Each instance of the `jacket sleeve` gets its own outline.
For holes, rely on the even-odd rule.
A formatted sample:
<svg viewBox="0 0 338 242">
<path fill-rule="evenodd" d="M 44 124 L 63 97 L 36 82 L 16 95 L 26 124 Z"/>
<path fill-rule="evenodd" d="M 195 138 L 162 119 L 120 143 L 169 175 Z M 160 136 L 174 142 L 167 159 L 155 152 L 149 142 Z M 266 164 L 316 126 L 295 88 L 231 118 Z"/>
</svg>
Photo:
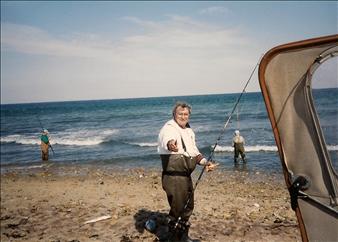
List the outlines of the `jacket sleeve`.
<svg viewBox="0 0 338 242">
<path fill-rule="evenodd" d="M 178 137 L 176 129 L 170 125 L 165 125 L 161 130 L 159 134 L 159 140 L 158 138 L 159 143 L 159 147 L 160 145 L 162 149 L 167 150 L 168 150 L 167 143 L 171 140 L 178 140 L 179 137 Z"/>
</svg>

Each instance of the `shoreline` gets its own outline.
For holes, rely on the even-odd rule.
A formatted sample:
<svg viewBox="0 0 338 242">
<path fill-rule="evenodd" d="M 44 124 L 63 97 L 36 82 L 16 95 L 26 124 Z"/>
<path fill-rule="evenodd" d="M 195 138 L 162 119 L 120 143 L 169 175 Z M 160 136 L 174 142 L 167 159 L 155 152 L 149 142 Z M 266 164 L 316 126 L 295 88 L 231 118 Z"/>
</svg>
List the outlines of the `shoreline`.
<svg viewBox="0 0 338 242">
<path fill-rule="evenodd" d="M 162 167 L 159 160 L 157 163 L 143 163 L 137 165 L 133 163 L 130 164 L 126 163 L 119 164 L 111 163 L 106 163 L 102 161 L 72 162 L 61 162 L 49 161 L 45 162 L 37 161 L 36 162 L 22 163 L 0 164 L 1 171 L 0 175 L 5 175 L 10 173 L 24 175 L 38 173 L 42 171 L 48 170 L 49 173 L 63 175 L 76 175 L 79 173 L 84 173 L 88 174 L 94 170 L 104 170 L 107 174 L 111 173 L 122 172 L 120 173 L 143 169 L 149 171 L 161 172 Z M 224 173 L 231 173 L 236 172 L 244 173 L 252 178 L 257 175 L 272 176 L 279 180 L 284 180 L 282 170 L 279 173 L 278 171 L 255 167 L 250 164 L 244 164 L 240 162 L 235 165 L 231 163 L 224 164 L 220 162 L 217 171 Z M 199 173 L 199 165 L 194 172 L 195 173 Z"/>
<path fill-rule="evenodd" d="M 140 241 L 151 242 L 156 241 L 156 235 L 144 229 L 144 222 L 151 217 L 157 220 L 159 232 L 169 208 L 161 183 L 161 170 L 155 169 L 135 168 L 131 169 L 111 167 L 107 169 L 95 165 L 85 166 L 58 166 L 53 165 L 29 170 L 29 172 L 10 172 L 1 174 L 1 241 Z M 275 174 L 252 173 L 243 171 L 229 171 L 218 170 L 204 174 L 195 192 L 195 208 L 190 220 L 192 224 L 190 231 L 191 237 L 198 238 L 202 241 L 218 242 L 229 241 L 301 241 L 296 217 L 290 206 L 289 196 L 282 176 Z M 85 222 L 103 216 L 110 216 L 107 219 L 87 224 Z M 193 175 L 194 183 L 199 173 L 198 168 Z"/>
</svg>

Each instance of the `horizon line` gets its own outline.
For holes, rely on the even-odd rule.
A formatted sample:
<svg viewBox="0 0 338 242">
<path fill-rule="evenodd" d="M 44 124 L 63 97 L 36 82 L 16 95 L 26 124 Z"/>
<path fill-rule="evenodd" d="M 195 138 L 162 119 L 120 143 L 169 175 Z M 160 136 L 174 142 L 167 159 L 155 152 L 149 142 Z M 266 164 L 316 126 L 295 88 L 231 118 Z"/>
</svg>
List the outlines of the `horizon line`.
<svg viewBox="0 0 338 242">
<path fill-rule="evenodd" d="M 88 99 L 68 100 L 62 100 L 56 101 L 58 100 L 44 101 L 22 102 L 14 103 L 8 102 L 10 103 L 1 103 L 0 105 L 10 105 L 31 104 L 40 104 L 53 103 L 74 102 L 79 102 L 100 101 L 119 100 L 140 99 L 163 98 L 174 97 L 185 97 L 202 96 L 221 95 L 225 95 L 238 94 L 242 92 L 230 92 L 228 93 L 223 93 L 203 94 L 199 94 L 183 95 L 179 95 L 159 96 L 155 96 L 135 97 L 129 97 L 113 98 L 93 99 Z M 325 88 L 312 88 L 316 90 L 327 89 L 337 89 L 338 87 L 327 87 Z M 245 93 L 261 93 L 261 91 L 245 91 Z"/>
<path fill-rule="evenodd" d="M 93 99 L 88 99 L 68 100 L 57 101 L 55 100 L 49 101 L 36 101 L 30 102 L 6 103 L 1 103 L 1 105 L 8 105 L 27 104 L 38 104 L 53 103 L 72 102 L 79 102 L 96 101 L 100 101 L 119 100 L 138 99 L 144 99 L 159 98 L 178 97 L 184 97 L 201 96 L 220 95 L 235 94 L 242 93 L 240 92 L 236 92 L 232 93 L 224 93 L 204 94 L 199 94 L 183 95 L 179 95 L 159 96 L 155 96 L 135 97 L 129 97 L 113 98 Z M 260 91 L 246 91 L 246 93 L 260 93 Z"/>
</svg>

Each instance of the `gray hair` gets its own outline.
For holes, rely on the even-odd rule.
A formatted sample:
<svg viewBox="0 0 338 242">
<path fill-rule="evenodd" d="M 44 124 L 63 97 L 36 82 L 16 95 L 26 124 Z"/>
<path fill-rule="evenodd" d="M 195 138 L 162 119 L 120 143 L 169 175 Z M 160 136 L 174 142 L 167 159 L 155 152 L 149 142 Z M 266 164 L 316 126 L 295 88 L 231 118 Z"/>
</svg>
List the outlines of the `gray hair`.
<svg viewBox="0 0 338 242">
<path fill-rule="evenodd" d="M 172 113 L 174 117 L 176 112 L 176 111 L 178 107 L 187 108 L 189 112 L 190 115 L 191 113 L 192 107 L 188 104 L 185 102 L 177 101 L 179 102 L 176 102 L 173 108 Z"/>
</svg>

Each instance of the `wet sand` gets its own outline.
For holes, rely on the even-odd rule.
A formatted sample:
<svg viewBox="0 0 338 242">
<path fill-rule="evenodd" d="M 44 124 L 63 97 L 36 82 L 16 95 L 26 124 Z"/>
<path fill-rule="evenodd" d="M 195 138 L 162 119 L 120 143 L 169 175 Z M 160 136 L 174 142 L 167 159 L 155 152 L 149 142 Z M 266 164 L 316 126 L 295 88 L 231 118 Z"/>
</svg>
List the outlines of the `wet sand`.
<svg viewBox="0 0 338 242">
<path fill-rule="evenodd" d="M 150 242 L 157 241 L 156 234 L 160 236 L 165 225 L 165 216 L 169 209 L 164 191 L 161 185 L 161 170 L 129 169 L 123 169 L 86 166 L 51 166 L 27 170 L 15 170 L 1 174 L 1 241 L 98 241 L 141 241 Z M 191 224 L 190 236 L 207 242 L 242 241 L 301 241 L 296 217 L 290 206 L 289 195 L 281 175 L 266 175 L 258 173 L 250 174 L 245 171 L 224 171 L 220 169 L 213 172 L 205 173 L 195 192 L 195 208 L 190 220 Z M 157 221 L 157 230 L 153 233 L 144 229 L 144 223 L 149 217 Z M 106 215 L 110 218 L 91 223 L 84 222 Z M 201 171 L 197 168 L 194 174 L 194 182 Z"/>
</svg>

